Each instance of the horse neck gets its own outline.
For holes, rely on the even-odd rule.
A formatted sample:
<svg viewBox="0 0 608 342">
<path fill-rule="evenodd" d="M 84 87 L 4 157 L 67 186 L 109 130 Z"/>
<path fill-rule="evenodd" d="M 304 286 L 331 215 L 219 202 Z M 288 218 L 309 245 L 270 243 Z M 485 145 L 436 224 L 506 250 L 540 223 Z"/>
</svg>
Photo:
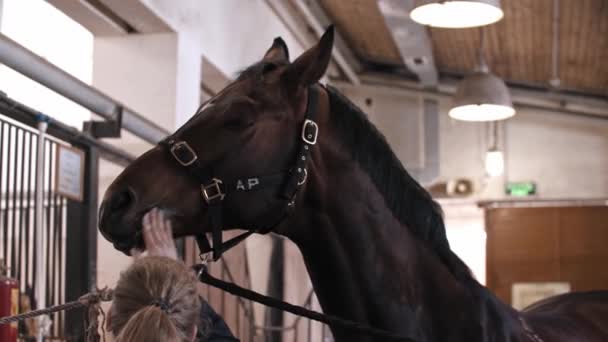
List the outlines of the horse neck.
<svg viewBox="0 0 608 342">
<path fill-rule="evenodd" d="M 300 249 L 317 295 L 324 312 L 409 336 L 414 336 L 420 341 L 486 341 L 489 335 L 505 334 L 503 327 L 489 333 L 480 320 L 497 320 L 490 326 L 501 325 L 507 309 L 492 300 L 488 301 L 487 291 L 471 278 L 467 286 L 449 271 L 429 244 L 414 236 L 394 215 L 368 175 L 351 159 L 344 157 L 338 147 L 321 146 L 313 158 L 309 173 L 309 180 L 298 201 L 296 212 L 282 233 L 290 238 Z M 337 341 L 376 341 L 337 329 L 332 329 Z M 494 341 L 510 340 L 501 338 Z"/>
</svg>

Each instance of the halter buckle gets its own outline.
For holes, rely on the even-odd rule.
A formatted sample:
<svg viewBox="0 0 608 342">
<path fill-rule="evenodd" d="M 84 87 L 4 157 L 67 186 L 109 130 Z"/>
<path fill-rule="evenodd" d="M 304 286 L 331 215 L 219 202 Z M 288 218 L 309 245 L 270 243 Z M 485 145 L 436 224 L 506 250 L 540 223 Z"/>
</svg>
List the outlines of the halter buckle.
<svg viewBox="0 0 608 342">
<path fill-rule="evenodd" d="M 220 186 L 223 182 L 217 178 L 213 178 L 210 184 L 206 185 L 201 185 L 201 189 L 203 197 L 208 205 L 212 201 L 216 199 L 223 200 L 225 196 Z"/>
<path fill-rule="evenodd" d="M 317 141 L 318 133 L 319 131 L 317 123 L 315 121 L 308 119 L 306 119 L 302 127 L 301 137 L 304 142 L 310 145 L 315 145 Z"/>
<path fill-rule="evenodd" d="M 176 161 L 183 166 L 186 167 L 194 163 L 198 158 L 198 157 L 194 150 L 190 147 L 186 141 L 180 141 L 170 146 L 170 152 L 173 156 Z M 191 158 L 183 161 L 184 153 L 180 153 L 180 149 L 184 149 Z"/>
</svg>

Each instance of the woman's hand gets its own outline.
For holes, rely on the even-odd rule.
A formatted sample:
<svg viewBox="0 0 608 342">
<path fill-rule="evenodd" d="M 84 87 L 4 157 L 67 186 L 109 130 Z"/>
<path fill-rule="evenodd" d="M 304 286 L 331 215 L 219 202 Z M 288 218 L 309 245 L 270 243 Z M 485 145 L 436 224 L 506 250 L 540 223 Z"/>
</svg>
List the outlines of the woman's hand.
<svg viewBox="0 0 608 342">
<path fill-rule="evenodd" d="M 172 225 L 170 220 L 166 219 L 162 211 L 156 208 L 154 208 L 144 215 L 142 224 L 143 226 L 143 237 L 147 253 L 150 256 L 163 256 L 178 260 L 177 251 L 174 239 L 173 238 Z"/>
</svg>

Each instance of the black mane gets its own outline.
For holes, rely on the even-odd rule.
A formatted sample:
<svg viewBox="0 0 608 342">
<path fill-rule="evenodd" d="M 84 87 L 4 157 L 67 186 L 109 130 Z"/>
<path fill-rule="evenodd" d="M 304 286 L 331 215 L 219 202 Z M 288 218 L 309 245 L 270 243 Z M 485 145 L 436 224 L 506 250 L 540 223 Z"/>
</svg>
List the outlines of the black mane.
<svg viewBox="0 0 608 342">
<path fill-rule="evenodd" d="M 369 121 L 365 113 L 333 87 L 328 86 L 331 111 L 340 115 L 330 115 L 331 124 L 336 130 L 340 139 L 350 151 L 353 158 L 370 177 L 383 196 L 388 206 L 392 211 L 397 219 L 405 225 L 420 239 L 429 243 L 434 249 L 451 272 L 459 278 L 463 277 L 470 278 L 471 273 L 468 267 L 451 251 L 446 234 L 441 207 L 419 183 L 410 176 L 390 147 L 382 133 Z"/>
</svg>

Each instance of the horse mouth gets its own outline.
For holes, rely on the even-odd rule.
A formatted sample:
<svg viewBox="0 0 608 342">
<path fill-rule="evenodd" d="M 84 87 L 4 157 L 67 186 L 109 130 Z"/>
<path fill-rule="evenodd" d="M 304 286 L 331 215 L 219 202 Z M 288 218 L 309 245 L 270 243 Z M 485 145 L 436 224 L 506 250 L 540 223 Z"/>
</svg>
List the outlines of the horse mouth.
<svg viewBox="0 0 608 342">
<path fill-rule="evenodd" d="M 124 238 L 117 241 L 112 242 L 113 247 L 117 250 L 128 256 L 132 256 L 134 254 L 134 250 L 143 251 L 145 250 L 145 244 L 143 238 L 141 229 L 138 229 L 135 234 L 128 238 Z"/>
<path fill-rule="evenodd" d="M 125 226 L 136 228 L 135 231 L 129 234 L 122 235 L 113 235 L 101 232 L 102 234 L 113 246 L 117 250 L 128 256 L 136 256 L 140 253 L 144 252 L 146 248 L 143 236 L 143 226 L 141 223 L 145 214 L 151 210 L 151 208 L 142 211 L 135 220 Z M 171 219 L 175 227 L 177 215 L 173 212 L 166 209 L 162 209 L 165 213 L 167 219 Z"/>
</svg>

